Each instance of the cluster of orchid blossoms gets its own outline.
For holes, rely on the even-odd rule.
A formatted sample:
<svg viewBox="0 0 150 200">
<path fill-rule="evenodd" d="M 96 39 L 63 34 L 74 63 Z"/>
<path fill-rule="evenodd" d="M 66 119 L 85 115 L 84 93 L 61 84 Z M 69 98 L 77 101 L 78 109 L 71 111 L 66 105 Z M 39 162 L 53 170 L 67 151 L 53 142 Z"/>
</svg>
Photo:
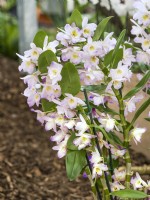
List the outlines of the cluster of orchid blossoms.
<svg viewBox="0 0 150 200">
<path fill-rule="evenodd" d="M 32 111 L 37 112 L 37 120 L 45 127 L 46 131 L 51 131 L 52 135 L 49 139 L 57 144 L 52 149 L 58 151 L 57 155 L 60 159 L 71 152 L 68 143 L 72 142 L 73 150 L 80 152 L 86 152 L 91 168 L 91 177 L 94 182 L 105 175 L 109 177 L 110 191 L 116 191 L 125 189 L 126 170 L 121 172 L 115 166 L 110 174 L 110 167 L 107 161 L 108 151 L 111 155 L 111 160 L 116 161 L 120 158 L 125 158 L 127 151 L 128 151 L 116 134 L 117 133 L 123 133 L 122 119 L 127 120 L 128 114 L 136 111 L 136 103 L 140 101 L 144 97 L 143 92 L 136 93 L 123 100 L 118 98 L 117 91 L 121 95 L 124 85 L 132 79 L 133 75 L 131 68 L 134 62 L 144 62 L 150 65 L 150 36 L 146 31 L 150 24 L 150 4 L 145 0 L 134 3 L 137 10 L 133 18 L 137 21 L 133 21 L 134 25 L 132 29 L 132 34 L 136 35 L 135 42 L 141 43 L 142 48 L 135 51 L 132 47 L 132 43 L 126 42 L 120 44 L 118 50 L 122 52 L 121 57 L 118 61 L 110 63 L 106 66 L 108 55 L 114 57 L 113 53 L 119 42 L 113 37 L 113 33 L 104 33 L 104 37 L 99 39 L 95 39 L 98 27 L 95 23 L 89 23 L 87 18 L 83 19 L 80 27 L 77 26 L 76 23 L 66 24 L 64 29 L 60 29 L 56 36 L 56 40 L 49 42 L 48 36 L 44 36 L 42 47 L 36 43 L 31 43 L 31 49 L 24 52 L 24 56 L 18 55 L 22 60 L 19 70 L 29 74 L 22 78 L 27 87 L 23 94 L 27 98 L 27 102 Z M 64 78 L 63 70 L 65 63 L 71 63 L 68 68 L 73 66 L 77 73 L 81 87 L 75 96 L 70 90 L 64 93 L 63 82 L 72 80 L 74 77 L 69 74 Z M 150 182 L 143 181 L 138 173 L 130 179 L 130 187 L 134 189 L 150 189 Z M 135 143 L 140 142 L 143 134 L 146 130 L 145 128 L 135 127 L 132 125 L 129 130 L 128 135 L 128 142 L 134 139 Z M 45 55 L 45 63 L 48 59 L 45 53 L 50 52 L 56 56 L 44 70 L 39 67 L 41 61 L 42 55 Z M 116 117 L 117 113 L 112 109 L 116 105 L 119 109 L 122 104 L 124 112 L 119 114 L 120 120 Z M 86 171 L 87 175 L 89 175 L 85 164 L 82 168 L 79 173 Z M 45 105 L 51 105 L 52 109 L 43 109 Z M 99 93 L 98 86 L 102 86 L 102 92 Z M 83 91 L 88 93 L 83 98 Z M 69 87 L 76 87 L 76 85 L 69 85 Z"/>
</svg>

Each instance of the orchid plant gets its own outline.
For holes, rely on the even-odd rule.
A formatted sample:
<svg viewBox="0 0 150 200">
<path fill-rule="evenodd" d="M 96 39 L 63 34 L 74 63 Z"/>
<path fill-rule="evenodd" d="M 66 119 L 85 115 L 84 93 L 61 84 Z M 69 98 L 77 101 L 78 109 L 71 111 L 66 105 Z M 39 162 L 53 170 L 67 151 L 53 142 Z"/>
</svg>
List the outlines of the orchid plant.
<svg viewBox="0 0 150 200">
<path fill-rule="evenodd" d="M 52 149 L 57 151 L 58 158 L 65 157 L 66 163 L 66 170 L 69 180 L 74 180 L 81 174 L 89 178 L 94 197 L 96 199 L 133 199 L 148 198 L 148 192 L 150 189 L 150 181 L 144 181 L 137 172 L 134 175 L 131 169 L 130 146 L 131 141 L 134 140 L 137 145 L 140 141 L 147 128 L 137 126 L 136 121 L 143 111 L 148 108 L 150 103 L 149 92 L 149 85 L 150 71 L 149 67 L 143 74 L 138 75 L 139 81 L 137 85 L 133 88 L 128 88 L 129 90 L 125 95 L 124 88 L 134 75 L 132 71 L 133 64 L 139 63 L 143 63 L 148 66 L 150 63 L 150 5 L 149 0 L 140 0 L 133 6 L 137 9 L 132 19 L 133 25 L 131 32 L 135 35 L 134 42 L 140 44 L 136 47 L 128 41 L 124 41 L 126 31 L 124 29 L 116 40 L 113 36 L 113 33 L 106 33 L 105 28 L 112 17 L 105 18 L 97 25 L 94 23 L 89 23 L 86 17 L 82 19 L 82 15 L 75 9 L 64 28 L 59 28 L 56 36 L 56 40 L 50 42 L 47 34 L 41 31 L 36 34 L 30 50 L 24 52 L 24 56 L 17 54 L 22 60 L 19 70 L 29 74 L 22 78 L 27 87 L 23 93 L 31 110 L 37 114 L 37 120 L 44 126 L 46 131 L 51 131 L 52 136 L 49 139 L 55 143 Z M 138 110 L 136 104 L 144 98 L 144 102 Z M 134 112 L 133 119 L 129 122 L 127 116 Z M 120 161 L 125 164 L 125 170 L 120 170 Z M 146 118 L 149 120 L 150 116 Z"/>
</svg>

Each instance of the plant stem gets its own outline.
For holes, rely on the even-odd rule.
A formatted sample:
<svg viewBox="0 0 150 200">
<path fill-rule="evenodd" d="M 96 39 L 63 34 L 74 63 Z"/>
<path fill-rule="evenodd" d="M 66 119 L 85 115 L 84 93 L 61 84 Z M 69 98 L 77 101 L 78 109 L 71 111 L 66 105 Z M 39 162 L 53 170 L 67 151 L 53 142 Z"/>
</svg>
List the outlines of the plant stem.
<svg viewBox="0 0 150 200">
<path fill-rule="evenodd" d="M 62 8 L 62 13 L 63 15 L 62 14 L 63 18 L 65 24 L 67 20 L 67 1 L 65 0 L 64 1 L 61 6 Z M 60 2 L 61 4 L 61 1 Z"/>
<path fill-rule="evenodd" d="M 114 172 L 113 164 L 112 155 L 110 149 L 108 149 L 109 156 L 110 170 L 112 176 Z M 108 144 L 110 144 L 109 141 Z"/>
<path fill-rule="evenodd" d="M 112 14 L 112 5 L 110 0 L 108 0 L 108 1 L 110 8 L 110 17 Z"/>
<path fill-rule="evenodd" d="M 102 200 L 101 194 L 99 190 L 99 188 L 97 183 L 96 181 L 95 186 L 97 194 L 98 200 Z M 91 173 L 92 175 L 92 169 L 90 164 L 89 159 L 86 153 L 86 157 L 87 163 Z"/>
<path fill-rule="evenodd" d="M 98 26 L 99 22 L 99 13 L 97 3 L 95 6 L 96 19 L 96 23 Z"/>
<path fill-rule="evenodd" d="M 114 92 L 119 104 L 119 113 L 121 114 L 119 114 L 122 126 L 124 138 L 124 145 L 126 148 L 125 158 L 126 166 L 126 188 L 129 189 L 130 187 L 131 171 L 131 161 L 129 149 L 129 141 L 130 143 L 129 136 L 129 132 L 127 128 L 127 125 L 126 120 L 124 114 L 124 109 L 125 109 L 123 100 L 121 91 L 119 90 L 120 91 L 116 90 L 113 86 L 112 88 L 113 92 Z"/>
<path fill-rule="evenodd" d="M 93 123 L 94 125 L 94 123 L 91 110 L 89 103 L 87 93 L 85 88 L 84 90 L 84 94 L 87 106 L 90 119 L 92 125 Z M 98 138 L 95 127 L 93 127 L 93 132 L 96 137 L 95 140 L 98 151 L 101 157 L 102 154 L 99 143 Z M 106 182 L 108 193 L 111 193 L 111 190 L 109 180 L 106 172 L 104 170 L 104 174 Z M 113 200 L 113 198 L 110 194 L 110 199 Z"/>
</svg>

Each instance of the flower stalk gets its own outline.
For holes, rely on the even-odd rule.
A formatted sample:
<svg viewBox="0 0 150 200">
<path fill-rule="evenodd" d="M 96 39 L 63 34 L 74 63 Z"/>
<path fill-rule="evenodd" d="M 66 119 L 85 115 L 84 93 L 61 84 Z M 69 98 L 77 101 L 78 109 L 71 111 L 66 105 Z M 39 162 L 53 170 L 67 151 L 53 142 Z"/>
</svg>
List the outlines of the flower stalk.
<svg viewBox="0 0 150 200">
<path fill-rule="evenodd" d="M 105 190 L 105 195 L 107 196 L 109 195 L 111 200 L 113 200 L 113 197 L 110 195 L 108 194 L 111 193 L 111 188 L 110 186 L 108 177 L 106 172 L 104 170 L 104 174 L 105 180 L 103 180 L 103 186 L 105 187 L 104 192 Z M 89 115 L 91 123 L 91 124 L 95 124 L 94 123 L 91 110 L 89 103 L 89 102 L 86 89 L 84 89 L 84 95 L 86 103 L 88 110 Z M 96 137 L 95 138 L 96 145 L 100 156 L 102 155 L 102 154 L 98 140 L 98 138 L 95 127 L 91 128 L 93 129 L 93 132 Z"/>
<path fill-rule="evenodd" d="M 95 186 L 95 187 L 97 194 L 97 196 L 98 200 L 102 200 L 102 198 L 98 185 L 96 181 Z M 86 153 L 86 158 L 89 169 L 92 175 L 92 168 L 87 154 Z"/>
<path fill-rule="evenodd" d="M 126 167 L 126 188 L 128 189 L 130 188 L 131 172 L 131 161 L 129 149 L 129 141 L 130 143 L 129 137 L 129 133 L 127 127 L 127 125 L 124 113 L 124 109 L 125 109 L 121 90 L 116 90 L 113 86 L 112 88 L 117 99 L 119 104 L 119 114 L 120 118 L 123 131 L 124 141 L 124 145 L 126 149 L 125 157 Z"/>
</svg>

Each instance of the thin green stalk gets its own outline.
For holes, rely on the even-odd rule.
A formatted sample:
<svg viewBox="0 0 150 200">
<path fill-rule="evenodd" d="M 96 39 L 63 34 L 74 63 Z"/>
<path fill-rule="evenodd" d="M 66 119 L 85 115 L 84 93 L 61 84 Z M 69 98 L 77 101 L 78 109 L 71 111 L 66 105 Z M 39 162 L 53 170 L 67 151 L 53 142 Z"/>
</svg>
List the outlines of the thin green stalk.
<svg viewBox="0 0 150 200">
<path fill-rule="evenodd" d="M 62 7 L 62 15 L 63 13 L 62 17 L 63 15 L 64 25 L 66 23 L 67 19 L 67 1 L 65 0 L 63 0 L 61 7 Z M 61 1 L 60 2 L 61 4 Z"/>
<path fill-rule="evenodd" d="M 100 8 L 100 6 L 101 0 L 98 0 L 98 2 L 95 6 L 96 20 L 97 26 L 99 23 L 99 16 L 100 12 L 99 14 Z"/>
<path fill-rule="evenodd" d="M 124 109 L 125 109 L 123 100 L 121 91 L 116 90 L 113 86 L 112 88 L 118 101 L 119 105 L 119 113 L 121 114 L 119 114 L 122 126 L 124 138 L 124 145 L 126 148 L 125 158 L 126 166 L 126 188 L 129 189 L 130 187 L 131 171 L 131 161 L 129 149 L 129 141 L 130 143 L 129 136 L 129 132 L 127 128 L 127 125 L 124 113 Z"/>
<path fill-rule="evenodd" d="M 96 19 L 97 26 L 99 23 L 99 13 L 97 3 L 95 6 Z"/>
<path fill-rule="evenodd" d="M 106 181 L 105 175 L 102 175 L 101 177 L 101 181 L 103 186 L 104 194 L 104 199 L 107 200 L 111 200 L 109 199 L 113 196 L 110 196 L 109 192 Z"/>
<path fill-rule="evenodd" d="M 108 0 L 108 1 L 110 8 L 110 16 L 112 16 L 112 5 L 110 0 Z"/>
<path fill-rule="evenodd" d="M 91 124 L 95 124 L 94 123 L 91 110 L 89 103 L 87 93 L 85 88 L 84 90 L 84 94 L 88 110 L 88 113 L 90 118 Z M 93 132 L 96 137 L 95 140 L 98 151 L 101 157 L 102 154 L 99 143 L 98 138 L 95 127 L 93 127 Z M 105 192 L 110 193 L 111 193 L 111 190 L 109 180 L 106 172 L 104 170 L 104 174 L 106 182 L 107 188 L 107 192 L 105 188 Z M 110 195 L 109 195 L 111 200 L 113 200 L 113 197 Z"/>
<path fill-rule="evenodd" d="M 97 194 L 98 200 L 102 200 L 102 197 L 100 192 L 99 189 L 97 182 L 95 183 L 95 187 Z M 86 158 L 89 169 L 92 175 L 92 169 L 90 164 L 89 159 L 86 153 Z"/>
<path fill-rule="evenodd" d="M 109 157 L 110 171 L 112 176 L 114 173 L 114 169 L 113 164 L 112 155 L 110 149 L 108 149 Z M 110 144 L 109 141 L 108 144 Z"/>
</svg>

